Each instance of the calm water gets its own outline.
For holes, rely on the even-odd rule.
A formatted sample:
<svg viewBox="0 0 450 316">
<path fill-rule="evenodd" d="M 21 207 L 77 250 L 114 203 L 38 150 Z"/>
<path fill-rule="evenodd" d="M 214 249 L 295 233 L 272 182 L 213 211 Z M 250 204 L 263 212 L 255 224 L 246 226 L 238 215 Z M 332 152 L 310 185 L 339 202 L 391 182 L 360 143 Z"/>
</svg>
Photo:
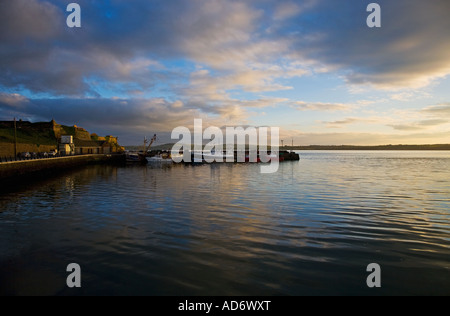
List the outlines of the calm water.
<svg viewBox="0 0 450 316">
<path fill-rule="evenodd" d="M 0 195 L 0 294 L 81 295 L 286 295 L 431 294 L 450 295 L 450 152 L 301 152 L 301 162 L 283 162 L 277 174 L 260 174 L 257 164 L 226 164 L 195 166 L 184 165 L 135 167 L 92 166 L 37 183 L 24 184 L 20 189 L 10 189 Z M 82 269 L 82 289 L 66 288 L 67 264 L 77 262 Z M 373 261 L 381 266 L 381 289 L 368 289 L 366 266 Z"/>
</svg>

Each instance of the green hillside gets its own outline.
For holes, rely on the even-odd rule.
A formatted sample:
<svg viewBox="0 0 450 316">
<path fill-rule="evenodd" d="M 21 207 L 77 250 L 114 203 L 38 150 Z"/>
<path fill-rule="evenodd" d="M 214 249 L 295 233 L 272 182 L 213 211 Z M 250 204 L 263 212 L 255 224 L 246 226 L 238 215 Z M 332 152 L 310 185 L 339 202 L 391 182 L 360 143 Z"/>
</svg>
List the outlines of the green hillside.
<svg viewBox="0 0 450 316">
<path fill-rule="evenodd" d="M 23 128 L 19 127 L 17 129 L 17 142 L 26 144 L 47 145 L 57 145 L 57 140 L 53 131 L 49 129 L 43 129 L 38 127 L 30 128 L 28 126 Z M 15 140 L 14 135 L 14 129 L 3 126 L 0 126 L 0 142 L 14 143 Z"/>
<path fill-rule="evenodd" d="M 54 121 L 33 123 L 26 121 L 16 121 L 17 143 L 38 145 L 44 145 L 57 146 L 57 140 L 63 135 L 70 135 L 74 137 L 74 139 L 90 141 L 91 140 L 100 140 L 107 141 L 110 143 L 114 143 L 114 137 L 100 137 L 95 134 L 92 135 L 83 128 L 75 126 L 67 126 L 58 124 Z M 15 141 L 14 132 L 15 130 L 13 121 L 0 121 L 0 142 L 7 143 L 14 143 Z"/>
</svg>

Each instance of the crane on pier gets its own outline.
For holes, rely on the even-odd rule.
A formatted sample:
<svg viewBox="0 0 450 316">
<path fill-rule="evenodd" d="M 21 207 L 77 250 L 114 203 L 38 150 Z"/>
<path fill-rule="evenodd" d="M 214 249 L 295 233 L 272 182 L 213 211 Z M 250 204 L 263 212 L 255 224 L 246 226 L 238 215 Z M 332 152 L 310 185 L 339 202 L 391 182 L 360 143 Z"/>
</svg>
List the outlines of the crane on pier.
<svg viewBox="0 0 450 316">
<path fill-rule="evenodd" d="M 157 137 L 155 133 L 154 135 L 150 141 L 150 142 L 148 141 L 146 137 L 144 139 L 144 155 L 148 155 L 147 154 L 150 149 L 152 145 L 156 140 Z M 149 142 L 149 145 L 147 147 L 147 143 Z"/>
<path fill-rule="evenodd" d="M 147 158 L 149 149 L 150 151 L 151 146 L 156 140 L 156 134 L 154 134 L 154 135 L 150 141 L 150 142 L 148 141 L 146 137 L 144 137 L 144 141 L 143 150 L 145 150 L 141 153 L 138 153 L 138 158 L 139 162 L 143 164 L 147 164 Z M 147 143 L 149 143 L 148 145 L 147 147 Z"/>
</svg>

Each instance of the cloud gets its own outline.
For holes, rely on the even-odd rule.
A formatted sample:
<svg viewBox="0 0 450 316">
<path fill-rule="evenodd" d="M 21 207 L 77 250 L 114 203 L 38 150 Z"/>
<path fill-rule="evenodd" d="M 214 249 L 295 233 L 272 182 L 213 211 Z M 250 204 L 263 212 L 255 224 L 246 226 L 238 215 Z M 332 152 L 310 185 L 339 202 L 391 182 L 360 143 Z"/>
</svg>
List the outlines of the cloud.
<svg viewBox="0 0 450 316">
<path fill-rule="evenodd" d="M 448 103 L 443 103 L 438 105 L 432 106 L 430 106 L 422 110 L 422 113 L 440 117 L 446 117 L 450 118 L 450 102 L 446 102 Z"/>
<path fill-rule="evenodd" d="M 270 70 L 243 70 L 239 72 L 234 72 L 230 74 L 222 74 L 218 76 L 205 69 L 191 73 L 189 82 L 189 86 L 185 87 L 182 93 L 186 96 L 192 98 L 201 99 L 205 101 L 209 100 L 213 102 L 230 100 L 230 95 L 229 91 L 239 91 L 256 93 L 274 91 L 291 90 L 292 87 L 280 85 L 275 83 L 275 77 L 281 74 L 288 75 L 282 71 Z"/>
<path fill-rule="evenodd" d="M 329 102 L 320 95 L 299 97 L 305 80 L 296 78 L 310 76 L 314 79 L 338 80 L 341 89 L 343 80 L 349 89 L 356 90 L 355 86 L 383 89 L 415 88 L 428 85 L 435 80 L 449 75 L 450 21 L 447 16 L 450 8 L 449 2 L 444 0 L 425 2 L 416 0 L 378 1 L 382 8 L 382 28 L 370 30 L 365 23 L 367 15 L 365 2 L 313 0 L 308 1 L 272 0 L 263 1 L 179 0 L 143 0 L 125 1 L 78 0 L 82 10 L 82 29 L 68 29 L 65 24 L 65 4 L 58 0 L 15 0 L 0 2 L 0 113 L 7 116 L 20 114 L 31 119 L 48 120 L 52 118 L 87 126 L 102 118 L 98 126 L 128 134 L 126 123 L 141 132 L 151 124 L 154 129 L 169 131 L 174 125 L 189 124 L 194 116 L 201 117 L 217 126 L 225 124 L 247 124 L 256 109 L 290 107 L 302 111 L 328 112 L 330 116 L 337 112 L 350 111 L 366 106 L 371 101 L 360 101 L 352 103 Z M 381 125 L 389 124 L 398 131 L 420 131 L 440 125 L 440 121 L 449 116 L 449 104 L 443 103 L 414 112 L 411 124 L 388 119 Z M 409 89 L 390 94 L 392 100 L 407 102 L 431 96 Z M 325 126 L 334 128 L 369 121 L 361 119 L 331 117 Z M 379 100 L 384 96 L 373 95 L 366 98 Z M 346 99 L 339 95 L 336 100 Z M 89 118 L 84 113 L 93 113 Z"/>
<path fill-rule="evenodd" d="M 448 143 L 448 137 L 450 130 L 440 132 L 434 132 L 430 133 L 426 132 L 417 133 L 401 134 L 377 133 L 298 133 L 293 136 L 295 145 L 375 145 L 398 144 L 444 144 Z"/>
<path fill-rule="evenodd" d="M 428 120 L 424 120 L 416 122 L 413 122 L 409 124 L 399 124 L 387 125 L 397 130 L 404 131 L 414 131 L 421 130 L 445 124 L 450 122 L 450 119 L 430 119 Z"/>
<path fill-rule="evenodd" d="M 322 122 L 329 128 L 340 128 L 347 125 L 358 123 L 364 123 L 373 122 L 369 119 L 359 118 L 346 118 L 346 119 L 334 121 L 326 122 Z"/>
<path fill-rule="evenodd" d="M 260 54 L 263 50 L 268 51 L 273 51 L 277 47 L 271 47 L 271 43 L 254 42 L 252 38 L 252 34 L 256 29 L 257 25 L 257 21 L 262 15 L 262 11 L 253 9 L 243 2 L 211 0 L 207 1 L 199 1 L 195 4 L 190 6 L 189 10 L 185 13 L 180 25 L 183 29 L 182 33 L 184 36 L 180 38 L 180 49 L 196 62 L 204 64 L 216 69 L 236 69 L 237 66 L 246 66 L 245 62 Z"/>
<path fill-rule="evenodd" d="M 390 95 L 390 99 L 392 100 L 404 102 L 408 102 L 421 99 L 428 99 L 432 98 L 432 95 L 428 92 L 423 89 L 415 90 L 408 89 L 407 91 L 403 91 Z"/>
<path fill-rule="evenodd" d="M 115 90 L 118 86 L 125 91 L 150 90 L 164 80 L 167 86 L 178 85 L 180 81 L 175 78 L 175 69 L 164 68 L 164 62 L 174 59 L 185 59 L 214 71 L 212 76 L 221 79 L 225 90 L 237 88 L 250 92 L 281 91 L 292 86 L 281 83 L 281 79 L 313 73 L 340 70 L 349 84 L 371 84 L 380 88 L 411 87 L 423 86 L 450 73 L 450 61 L 446 52 L 450 49 L 449 21 L 446 14 L 450 8 L 449 1 L 440 0 L 424 3 L 418 0 L 402 1 L 379 0 L 382 10 L 382 29 L 370 29 L 365 25 L 366 3 L 324 1 L 318 0 L 299 3 L 291 1 L 266 1 L 263 6 L 253 2 L 206 0 L 186 1 L 174 0 L 168 5 L 166 1 L 156 0 L 150 4 L 145 0 L 104 2 L 79 0 L 83 13 L 83 28 L 76 30 L 65 27 L 65 6 L 56 0 L 2 1 L 0 13 L 0 38 L 3 44 L 0 50 L 0 85 L 17 90 L 27 89 L 32 92 L 71 96 L 103 94 L 92 82 L 106 81 L 102 89 Z M 188 77 L 184 70 L 180 76 Z M 272 32 L 265 32 L 269 28 L 273 28 Z"/>
<path fill-rule="evenodd" d="M 171 85 L 179 86 L 180 77 L 188 77 L 188 71 L 166 66 L 174 59 L 183 59 L 190 63 L 200 64 L 214 72 L 212 77 L 219 78 L 225 89 L 240 89 L 251 92 L 262 92 L 288 89 L 292 88 L 276 82 L 279 78 L 290 78 L 304 75 L 306 70 L 287 60 L 280 64 L 276 61 L 288 51 L 288 40 L 281 38 L 277 39 L 265 36 L 260 32 L 265 10 L 254 8 L 251 2 L 208 0 L 188 1 L 172 0 L 169 6 L 165 1 L 154 0 L 151 4 L 143 0 L 104 3 L 82 0 L 78 2 L 82 8 L 83 23 L 81 29 L 70 29 L 65 26 L 65 7 L 56 0 L 46 2 L 35 0 L 29 1 L 17 0 L 7 6 L 2 2 L 0 38 L 9 40 L 0 52 L 0 71 L 4 74 L 0 79 L 0 85 L 17 90 L 26 89 L 36 93 L 49 93 L 60 96 L 100 95 L 106 90 L 116 90 L 119 86 L 122 91 L 150 90 L 163 81 L 169 89 Z"/>
<path fill-rule="evenodd" d="M 0 92 L 0 105 L 11 108 L 19 108 L 25 103 L 29 101 L 23 96 L 19 94 L 15 93 L 9 94 Z"/>
<path fill-rule="evenodd" d="M 16 105 L 16 108 L 21 112 L 23 116 L 34 121 L 46 121 L 52 118 L 59 122 L 70 125 L 76 124 L 88 128 L 98 128 L 104 130 L 109 130 L 112 132 L 121 133 L 131 128 L 134 132 L 145 131 L 151 128 L 153 131 L 171 131 L 174 127 L 183 126 L 192 122 L 194 117 L 201 117 L 203 114 L 195 109 L 187 109 L 182 107 L 172 106 L 173 104 L 164 99 L 157 98 L 151 99 L 125 99 L 117 98 L 103 99 L 99 98 L 69 99 L 37 99 L 31 100 L 14 95 L 7 97 L 0 95 L 0 112 L 6 117 L 8 112 L 12 110 L 10 104 L 12 99 Z"/>
<path fill-rule="evenodd" d="M 135 135 L 151 131 L 169 134 L 175 127 L 182 126 L 191 127 L 195 118 L 202 118 L 207 126 L 220 126 L 224 124 L 235 125 L 247 125 L 248 114 L 245 106 L 238 103 L 224 103 L 217 106 L 213 106 L 184 103 L 179 100 L 172 102 L 162 98 L 139 99 L 107 98 L 59 98 L 29 99 L 17 94 L 1 94 L 0 96 L 0 116 L 9 119 L 15 116 L 26 120 L 37 121 L 48 121 L 53 118 L 60 123 L 71 125 L 75 124 L 100 133 L 114 133 L 118 135 Z M 261 99 L 260 101 L 254 100 L 247 107 L 257 107 L 260 102 L 264 106 L 269 106 L 272 101 Z"/>
<path fill-rule="evenodd" d="M 393 89 L 403 87 L 424 87 L 434 80 L 450 74 L 450 60 L 447 53 L 450 48 L 450 20 L 446 17 L 450 9 L 450 2 L 443 0 L 438 0 L 425 3 L 419 0 L 403 1 L 391 1 L 381 0 L 376 2 L 380 4 L 382 11 L 382 27 L 378 29 L 371 29 L 367 27 L 365 21 L 367 16 L 366 7 L 368 3 L 359 1 L 319 1 L 309 13 L 315 16 L 313 20 L 306 16 L 301 16 L 291 24 L 291 29 L 297 29 L 298 33 L 292 43 L 299 59 L 309 58 L 323 64 L 339 68 L 349 84 L 369 84 L 382 89 Z M 280 31 L 279 36 L 283 35 Z"/>
<path fill-rule="evenodd" d="M 78 1 L 82 9 L 83 24 L 81 29 L 69 29 L 65 24 L 65 6 L 58 1 L 17 0 L 17 1 L 2 1 L 0 13 L 0 38 L 3 44 L 0 50 L 0 86 L 19 91 L 24 89 L 36 93 L 43 93 L 61 96 L 81 96 L 98 93 L 90 82 L 105 82 L 104 87 L 112 87 L 113 89 L 122 84 L 142 90 L 151 88 L 164 77 L 165 80 L 170 74 L 164 73 L 164 68 L 157 60 L 150 57 L 149 53 L 154 51 L 158 54 L 173 55 L 177 53 L 176 46 L 164 46 L 168 43 L 169 33 L 178 34 L 171 28 L 164 30 L 162 35 L 157 32 L 158 26 L 152 24 L 159 22 L 162 17 L 157 13 L 158 3 L 155 2 L 155 9 L 142 1 L 129 2 L 119 1 L 112 4 L 100 4 L 100 1 Z M 111 21 L 107 16 L 109 9 L 114 11 L 117 19 Z M 166 47 L 171 53 L 161 51 L 161 47 Z M 146 12 L 148 20 L 144 19 Z"/>
<path fill-rule="evenodd" d="M 299 4 L 292 2 L 281 2 L 276 8 L 273 17 L 276 20 L 283 20 L 294 17 L 300 13 L 302 9 L 301 8 Z"/>
<path fill-rule="evenodd" d="M 295 101 L 297 102 L 293 102 L 292 106 L 298 110 L 303 111 L 332 111 L 330 112 L 339 111 L 346 111 L 351 109 L 352 105 L 341 103 L 329 103 L 317 102 L 313 102 Z"/>
<path fill-rule="evenodd" d="M 63 17 L 56 6 L 50 3 L 36 0 L 16 0 L 12 1 L 2 1 L 0 4 L 0 41 L 4 44 L 19 43 L 25 40 L 43 42 L 60 34 L 61 24 Z"/>
<path fill-rule="evenodd" d="M 240 101 L 240 105 L 247 107 L 261 108 L 270 107 L 275 107 L 281 104 L 283 104 L 289 101 L 289 99 L 285 98 L 263 97 L 265 98 L 261 98 L 253 100 L 244 100 Z"/>
</svg>

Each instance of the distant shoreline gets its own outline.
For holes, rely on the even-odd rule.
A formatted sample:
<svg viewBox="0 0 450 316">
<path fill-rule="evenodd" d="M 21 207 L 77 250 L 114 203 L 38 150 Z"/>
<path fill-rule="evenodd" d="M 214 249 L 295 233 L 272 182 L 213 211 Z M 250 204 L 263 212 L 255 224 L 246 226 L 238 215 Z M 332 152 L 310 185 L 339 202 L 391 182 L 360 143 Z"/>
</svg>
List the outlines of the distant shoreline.
<svg viewBox="0 0 450 316">
<path fill-rule="evenodd" d="M 431 144 L 429 145 L 388 145 L 366 146 L 340 145 L 320 145 L 298 146 L 284 146 L 279 148 L 279 150 L 312 150 L 310 151 L 319 150 L 371 150 L 386 151 L 390 150 L 419 151 L 428 151 L 432 150 L 445 151 L 450 151 L 450 144 Z M 171 150 L 174 144 L 165 144 L 152 147 L 152 150 Z M 136 150 L 142 150 L 142 146 L 125 146 L 126 149 L 131 151 Z"/>
<path fill-rule="evenodd" d="M 413 150 L 417 151 L 436 150 L 450 150 L 450 144 L 438 144 L 436 145 L 390 145 L 368 146 L 353 146 L 349 145 L 335 146 L 323 146 L 319 145 L 303 146 L 285 146 L 280 148 L 287 150 Z"/>
</svg>

